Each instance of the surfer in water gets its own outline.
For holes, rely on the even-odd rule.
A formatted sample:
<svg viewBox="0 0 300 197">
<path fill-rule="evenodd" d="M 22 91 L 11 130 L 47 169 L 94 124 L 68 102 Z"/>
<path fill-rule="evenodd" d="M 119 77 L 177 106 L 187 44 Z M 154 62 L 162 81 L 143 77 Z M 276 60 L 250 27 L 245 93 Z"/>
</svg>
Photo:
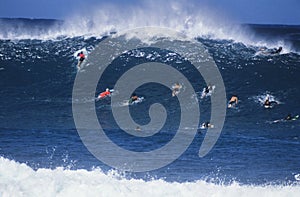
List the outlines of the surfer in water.
<svg viewBox="0 0 300 197">
<path fill-rule="evenodd" d="M 277 103 L 276 101 L 270 101 L 269 97 L 268 95 L 264 103 L 264 107 L 267 108 L 271 108 L 274 104 L 278 104 Z"/>
<path fill-rule="evenodd" d="M 271 54 L 280 54 L 281 50 L 282 52 L 282 47 L 281 46 L 277 49 L 275 48 L 272 52 L 271 50 Z"/>
<path fill-rule="evenodd" d="M 276 120 L 275 119 L 272 123 L 284 122 L 289 121 L 297 120 L 299 117 L 299 115 L 293 116 L 290 114 L 288 114 L 285 118 Z"/>
<path fill-rule="evenodd" d="M 207 94 L 214 89 L 211 87 L 213 86 L 209 85 L 207 86 L 206 87 L 204 93 Z"/>
<path fill-rule="evenodd" d="M 285 118 L 285 120 L 292 120 L 292 118 L 293 118 L 291 114 L 288 114 Z"/>
<path fill-rule="evenodd" d="M 269 49 L 268 49 L 265 47 L 259 49 L 259 52 L 264 55 L 277 55 L 281 53 L 283 49 L 281 46 L 279 48 Z"/>
<path fill-rule="evenodd" d="M 213 91 L 215 86 L 211 86 L 210 84 L 208 85 L 204 88 L 203 89 L 201 96 L 201 100 L 202 99 L 207 96 L 210 96 L 211 95 Z"/>
<path fill-rule="evenodd" d="M 288 114 L 285 118 L 284 120 L 288 120 L 286 121 L 293 120 L 297 120 L 299 117 L 299 115 L 293 116 L 290 114 Z"/>
<path fill-rule="evenodd" d="M 79 60 L 77 65 L 78 71 L 80 68 L 80 66 L 85 59 L 85 56 L 82 50 L 81 52 L 76 55 L 79 56 Z"/>
<path fill-rule="evenodd" d="M 207 128 L 213 128 L 214 126 L 214 125 L 207 121 L 207 122 L 202 123 L 201 128 L 204 128 L 202 129 Z"/>
<path fill-rule="evenodd" d="M 138 125 L 135 129 L 135 131 L 141 131 L 141 129 Z"/>
<path fill-rule="evenodd" d="M 110 88 L 106 88 L 106 91 L 103 92 L 99 94 L 98 99 L 101 99 L 111 95 L 111 93 L 109 89 Z"/>
<path fill-rule="evenodd" d="M 180 91 L 180 90 L 182 87 L 177 81 L 172 87 L 172 95 L 173 97 L 177 95 Z"/>
<path fill-rule="evenodd" d="M 232 106 L 237 104 L 238 102 L 238 97 L 235 95 L 233 95 L 229 101 L 228 106 L 228 108 L 231 108 Z"/>
<path fill-rule="evenodd" d="M 133 93 L 130 98 L 129 100 L 129 104 L 131 104 L 135 101 L 138 100 L 138 96 L 134 93 Z"/>
</svg>

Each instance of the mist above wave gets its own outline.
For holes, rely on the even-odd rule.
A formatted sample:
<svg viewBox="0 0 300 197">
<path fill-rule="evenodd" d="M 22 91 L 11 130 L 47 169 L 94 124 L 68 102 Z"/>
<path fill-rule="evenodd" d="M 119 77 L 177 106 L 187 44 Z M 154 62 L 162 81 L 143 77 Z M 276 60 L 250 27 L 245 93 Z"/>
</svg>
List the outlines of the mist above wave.
<svg viewBox="0 0 300 197">
<path fill-rule="evenodd" d="M 212 8 L 202 5 L 189 3 L 185 1 L 167 1 L 161 2 L 151 1 L 147 2 L 143 1 L 138 4 L 111 4 L 107 3 L 99 5 L 87 5 L 78 12 L 71 14 L 62 21 L 38 20 L 0 20 L 1 25 L 3 28 L 0 32 L 0 39 L 54 39 L 58 37 L 94 36 L 99 37 L 115 32 L 123 31 L 140 27 L 151 26 L 169 28 L 185 34 L 190 37 L 208 36 L 221 39 L 238 39 L 243 40 L 243 34 L 237 33 L 241 31 L 239 26 L 232 23 L 233 21 L 225 20 L 223 15 Z"/>
</svg>

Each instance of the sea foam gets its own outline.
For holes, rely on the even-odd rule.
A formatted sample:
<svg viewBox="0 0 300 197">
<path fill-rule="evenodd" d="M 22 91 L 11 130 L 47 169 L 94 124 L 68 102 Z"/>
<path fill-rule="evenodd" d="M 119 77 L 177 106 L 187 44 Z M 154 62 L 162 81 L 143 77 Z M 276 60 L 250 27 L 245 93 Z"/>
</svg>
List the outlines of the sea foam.
<svg viewBox="0 0 300 197">
<path fill-rule="evenodd" d="M 241 185 L 236 182 L 226 185 L 209 183 L 203 180 L 199 180 L 194 182 L 186 182 L 182 183 L 176 182 L 167 182 L 161 179 L 147 181 L 140 179 L 127 179 L 112 173 L 105 173 L 99 169 L 95 169 L 91 171 L 83 170 L 72 170 L 60 168 L 52 169 L 42 169 L 34 170 L 24 163 L 20 163 L 1 157 L 0 160 L 0 196 L 4 197 L 9 196 L 68 196 L 146 196 L 206 196 L 228 196 L 232 197 L 237 196 L 270 196 L 274 197 L 291 196 L 300 196 L 300 185 L 269 185 L 263 186 Z"/>
</svg>

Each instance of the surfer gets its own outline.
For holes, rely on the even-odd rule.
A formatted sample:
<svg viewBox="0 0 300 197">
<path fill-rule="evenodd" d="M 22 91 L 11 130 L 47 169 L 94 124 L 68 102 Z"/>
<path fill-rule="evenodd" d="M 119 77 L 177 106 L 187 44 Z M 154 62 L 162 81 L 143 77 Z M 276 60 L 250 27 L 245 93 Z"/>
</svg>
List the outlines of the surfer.
<svg viewBox="0 0 300 197">
<path fill-rule="evenodd" d="M 82 50 L 81 52 L 76 55 L 79 56 L 79 60 L 77 66 L 78 69 L 80 69 L 80 65 L 81 65 L 85 58 L 85 56 L 83 52 Z"/>
<path fill-rule="evenodd" d="M 207 128 L 212 128 L 215 126 L 213 125 L 209 122 L 208 121 L 203 123 L 202 122 L 201 128 L 204 128 L 202 129 Z"/>
<path fill-rule="evenodd" d="M 211 85 L 207 85 L 209 86 L 206 86 L 204 93 L 207 94 L 211 91 L 213 90 L 211 89 L 213 89 Z"/>
<path fill-rule="evenodd" d="M 180 91 L 180 90 L 182 87 L 177 81 L 172 87 L 172 95 L 173 97 L 177 95 Z"/>
<path fill-rule="evenodd" d="M 275 119 L 272 123 L 284 122 L 289 121 L 297 120 L 299 117 L 299 115 L 293 116 L 290 114 L 288 114 L 285 118 L 276 120 Z"/>
<path fill-rule="evenodd" d="M 207 87 L 206 85 L 205 89 L 204 87 L 202 93 L 201 98 L 203 98 L 207 96 L 210 96 L 212 94 L 212 90 L 213 91 L 215 86 L 208 85 Z"/>
<path fill-rule="evenodd" d="M 98 99 L 101 99 L 111 95 L 111 93 L 109 89 L 107 88 L 105 89 L 107 90 L 99 94 Z"/>
<path fill-rule="evenodd" d="M 135 130 L 136 131 L 141 131 L 141 129 L 138 125 Z"/>
<path fill-rule="evenodd" d="M 293 115 L 289 114 L 285 117 L 285 120 L 292 120 L 292 116 Z"/>
<path fill-rule="evenodd" d="M 280 54 L 281 50 L 282 52 L 282 47 L 281 46 L 277 49 L 276 47 L 272 52 L 271 50 L 271 54 Z"/>
<path fill-rule="evenodd" d="M 277 103 L 276 101 L 270 101 L 269 97 L 268 95 L 264 103 L 264 107 L 267 108 L 271 108 L 274 104 L 278 104 Z"/>
<path fill-rule="evenodd" d="M 129 100 L 129 104 L 131 104 L 135 101 L 138 100 L 138 96 L 134 93 L 133 93 L 130 98 Z"/>
<path fill-rule="evenodd" d="M 276 55 L 281 53 L 283 48 L 280 46 L 279 48 L 269 49 L 265 48 L 267 47 L 261 48 L 259 50 L 260 54 L 265 55 Z"/>
<path fill-rule="evenodd" d="M 236 95 L 232 95 L 231 99 L 230 99 L 228 104 L 228 108 L 231 108 L 232 106 L 237 104 L 238 102 L 238 97 Z"/>
<path fill-rule="evenodd" d="M 290 114 L 288 114 L 285 118 L 284 120 L 288 120 L 286 121 L 293 120 L 297 120 L 299 117 L 299 115 L 293 116 Z"/>
</svg>

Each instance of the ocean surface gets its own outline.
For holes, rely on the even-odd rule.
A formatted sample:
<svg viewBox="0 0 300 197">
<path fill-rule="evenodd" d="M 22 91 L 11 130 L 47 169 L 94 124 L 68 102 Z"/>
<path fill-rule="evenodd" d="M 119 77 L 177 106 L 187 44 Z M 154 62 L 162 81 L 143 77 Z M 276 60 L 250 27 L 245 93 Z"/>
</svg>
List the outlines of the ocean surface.
<svg viewBox="0 0 300 197">
<path fill-rule="evenodd" d="M 129 108 L 131 117 L 141 128 L 141 132 L 146 132 L 142 127 L 150 121 L 149 112 L 150 106 L 155 103 L 159 103 L 165 108 L 167 117 L 163 126 L 155 135 L 141 138 L 128 135 L 116 123 L 112 114 L 111 97 L 97 101 L 91 100 L 74 100 L 72 96 L 76 75 L 83 75 L 88 72 L 89 67 L 85 63 L 78 73 L 76 66 L 78 61 L 74 56 L 79 50 L 86 50 L 89 57 L 100 43 L 113 36 L 118 37 L 118 29 L 104 26 L 99 27 L 86 21 L 90 31 L 80 33 L 64 21 L 40 19 L 0 19 L 0 196 L 69 196 L 73 195 L 90 196 L 167 196 L 300 196 L 300 119 L 288 121 L 282 120 L 289 114 L 295 116 L 300 114 L 300 26 L 276 25 L 258 25 L 250 24 L 240 25 L 224 33 L 222 27 L 216 27 L 203 30 L 183 26 L 181 31 L 189 37 L 183 43 L 175 38 L 164 38 L 174 45 L 181 43 L 181 48 L 188 47 L 191 42 L 201 43 L 214 60 L 224 82 L 227 102 L 232 95 L 237 95 L 239 99 L 237 106 L 226 110 L 225 122 L 221 134 L 213 148 L 203 157 L 199 157 L 198 151 L 208 130 L 199 128 L 189 146 L 177 159 L 161 168 L 143 172 L 133 172 L 129 170 L 116 169 L 96 158 L 84 144 L 75 125 L 72 107 L 75 103 L 94 103 L 99 122 L 112 142 L 127 150 L 141 152 L 151 151 L 163 146 L 172 140 L 179 126 L 181 109 L 178 100 L 171 95 L 171 89 L 156 83 L 145 84 L 135 90 L 136 94 L 145 98 L 142 102 L 131 106 L 118 106 L 122 108 Z M 187 60 L 171 51 L 155 48 L 139 48 L 140 43 L 156 42 L 163 38 L 148 35 L 138 38 L 124 38 L 124 43 L 131 39 L 136 39 L 136 49 L 123 51 L 121 56 L 115 58 L 99 80 L 94 93 L 95 97 L 106 88 L 114 89 L 115 83 L 124 72 L 142 63 L 155 62 L 166 64 L 183 73 L 195 89 L 195 97 L 198 102 L 201 114 L 199 124 L 210 120 L 211 110 L 210 96 L 201 99 L 202 89 L 207 85 Z M 278 103 L 271 109 L 264 109 L 263 102 L 267 95 Z M 270 50 L 283 46 L 283 52 L 275 55 L 261 53 L 260 49 Z M 122 158 L 112 155 L 109 149 L 105 151 L 113 160 L 122 162 Z"/>
</svg>

